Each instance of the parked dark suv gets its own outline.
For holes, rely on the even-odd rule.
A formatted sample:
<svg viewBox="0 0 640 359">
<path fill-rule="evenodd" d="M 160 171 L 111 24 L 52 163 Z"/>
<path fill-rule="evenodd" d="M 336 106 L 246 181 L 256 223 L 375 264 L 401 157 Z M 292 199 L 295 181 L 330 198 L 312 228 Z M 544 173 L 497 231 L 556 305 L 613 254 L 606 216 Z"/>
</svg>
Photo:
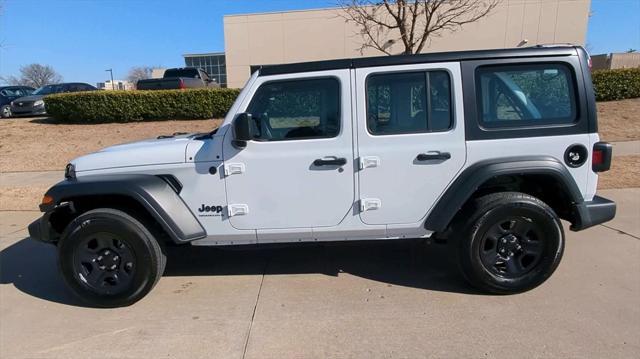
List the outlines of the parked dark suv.
<svg viewBox="0 0 640 359">
<path fill-rule="evenodd" d="M 91 91 L 98 90 L 95 87 L 85 83 L 63 83 L 57 84 L 43 86 L 34 91 L 31 95 L 19 98 L 11 102 L 11 111 L 13 115 L 39 115 L 46 114 L 46 112 L 43 98 L 47 95 L 58 93 L 70 92 Z"/>
<path fill-rule="evenodd" d="M 26 86 L 4 86 L 0 88 L 0 117 L 4 118 L 8 118 L 12 116 L 10 102 L 18 98 L 31 95 L 34 90 L 34 88 Z"/>
</svg>

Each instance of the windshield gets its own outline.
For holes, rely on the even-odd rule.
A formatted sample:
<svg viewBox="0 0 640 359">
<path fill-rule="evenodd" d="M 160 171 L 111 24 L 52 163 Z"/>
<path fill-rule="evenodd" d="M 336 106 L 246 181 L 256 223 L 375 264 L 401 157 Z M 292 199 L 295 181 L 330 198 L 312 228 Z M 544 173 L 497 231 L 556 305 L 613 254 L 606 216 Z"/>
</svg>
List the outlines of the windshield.
<svg viewBox="0 0 640 359">
<path fill-rule="evenodd" d="M 36 95 L 44 95 L 56 93 L 64 91 L 63 90 L 63 86 L 61 85 L 47 85 L 42 87 L 41 87 L 36 90 L 31 94 Z"/>
</svg>

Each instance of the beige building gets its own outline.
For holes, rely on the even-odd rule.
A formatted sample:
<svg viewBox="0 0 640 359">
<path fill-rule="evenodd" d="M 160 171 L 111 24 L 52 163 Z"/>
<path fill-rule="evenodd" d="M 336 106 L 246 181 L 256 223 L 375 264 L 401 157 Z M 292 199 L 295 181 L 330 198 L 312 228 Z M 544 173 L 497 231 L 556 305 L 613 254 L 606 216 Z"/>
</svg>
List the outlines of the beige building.
<svg viewBox="0 0 640 359">
<path fill-rule="evenodd" d="M 131 90 L 135 89 L 135 84 L 129 81 L 123 80 L 114 80 L 112 84 L 111 80 L 107 80 L 104 82 L 98 82 L 96 87 L 101 90 Z"/>
<path fill-rule="evenodd" d="M 320 9 L 312 10 L 224 16 L 224 29 L 227 79 L 228 87 L 242 87 L 250 75 L 250 65 L 285 63 L 365 56 L 383 55 L 372 48 L 360 53 L 362 39 L 357 27 L 340 16 L 341 9 Z M 490 15 L 475 23 L 466 25 L 460 31 L 434 38 L 423 52 L 500 48 L 507 48 L 539 44 L 562 43 L 584 44 L 590 7 L 590 0 L 502 0 Z M 400 53 L 400 46 L 396 44 L 389 48 Z"/>
<path fill-rule="evenodd" d="M 154 79 L 162 78 L 166 69 L 167 68 L 152 68 L 151 71 L 151 78 Z"/>
<path fill-rule="evenodd" d="M 591 56 L 592 62 L 592 67 L 594 70 L 609 69 L 632 68 L 640 68 L 640 53 L 635 52 L 633 53 L 615 53 L 595 55 Z"/>
</svg>

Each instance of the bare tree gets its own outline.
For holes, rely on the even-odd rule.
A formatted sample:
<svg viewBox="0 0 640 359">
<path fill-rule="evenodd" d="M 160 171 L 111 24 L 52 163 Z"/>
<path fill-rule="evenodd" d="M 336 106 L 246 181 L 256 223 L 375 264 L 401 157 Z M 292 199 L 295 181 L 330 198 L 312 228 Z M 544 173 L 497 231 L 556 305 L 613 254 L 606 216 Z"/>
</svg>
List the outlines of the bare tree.
<svg viewBox="0 0 640 359">
<path fill-rule="evenodd" d="M 441 36 L 446 32 L 455 32 L 467 24 L 475 22 L 488 15 L 497 5 L 500 0 L 352 0 L 339 0 L 339 4 L 343 11 L 343 15 L 346 21 L 355 23 L 359 28 L 364 41 L 360 49 L 361 53 L 365 48 L 373 48 L 388 55 L 392 55 L 391 45 L 400 42 L 403 48 L 401 54 L 419 54 L 432 38 Z"/>
<path fill-rule="evenodd" d="M 151 78 L 152 68 L 150 67 L 145 66 L 141 66 L 139 67 L 134 67 L 130 69 L 127 78 L 127 80 L 133 83 L 135 83 L 139 80 L 147 79 Z"/>
<path fill-rule="evenodd" d="M 13 85 L 19 85 L 35 87 L 36 88 L 50 84 L 58 83 L 62 81 L 62 78 L 50 65 L 32 64 L 20 67 L 20 77 L 10 76 L 2 79 L 7 83 Z"/>
</svg>

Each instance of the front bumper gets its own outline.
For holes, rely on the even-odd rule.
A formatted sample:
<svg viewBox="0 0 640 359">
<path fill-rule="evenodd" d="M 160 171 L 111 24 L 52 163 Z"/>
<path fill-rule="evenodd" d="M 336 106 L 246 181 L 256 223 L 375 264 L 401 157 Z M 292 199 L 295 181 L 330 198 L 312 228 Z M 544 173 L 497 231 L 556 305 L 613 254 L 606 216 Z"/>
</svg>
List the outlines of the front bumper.
<svg viewBox="0 0 640 359">
<path fill-rule="evenodd" d="M 62 203 L 64 204 L 50 206 L 40 205 L 41 211 L 45 213 L 39 218 L 31 223 L 28 227 L 28 231 L 31 238 L 42 242 L 55 244 L 60 238 L 62 228 L 57 229 L 52 226 L 52 223 L 69 223 L 72 217 L 74 211 L 70 203 Z"/>
<path fill-rule="evenodd" d="M 47 243 L 55 243 L 59 236 L 57 232 L 55 232 L 51 226 L 50 221 L 51 212 L 47 212 L 41 217 L 31 223 L 28 227 L 28 231 L 31 239 L 41 241 Z"/>
<path fill-rule="evenodd" d="M 616 203 L 600 196 L 594 196 L 593 200 L 580 203 L 574 205 L 574 210 L 576 214 L 576 222 L 571 225 L 570 229 L 573 231 L 578 231 L 606 222 L 614 218 L 616 213 Z"/>
<path fill-rule="evenodd" d="M 44 106 L 38 107 L 28 107 L 30 108 L 12 106 L 11 109 L 13 115 L 21 116 L 32 115 L 41 115 L 46 114 L 46 109 Z"/>
</svg>

